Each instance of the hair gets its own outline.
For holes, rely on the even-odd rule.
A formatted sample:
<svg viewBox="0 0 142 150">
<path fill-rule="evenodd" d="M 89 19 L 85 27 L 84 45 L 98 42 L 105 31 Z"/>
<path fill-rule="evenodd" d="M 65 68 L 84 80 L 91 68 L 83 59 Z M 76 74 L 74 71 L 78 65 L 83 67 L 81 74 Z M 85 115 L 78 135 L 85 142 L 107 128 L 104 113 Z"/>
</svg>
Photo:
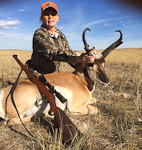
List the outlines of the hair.
<svg viewBox="0 0 142 150">
<path fill-rule="evenodd" d="M 41 14 L 39 20 L 39 22 L 42 22 L 43 16 L 43 14 Z"/>
</svg>

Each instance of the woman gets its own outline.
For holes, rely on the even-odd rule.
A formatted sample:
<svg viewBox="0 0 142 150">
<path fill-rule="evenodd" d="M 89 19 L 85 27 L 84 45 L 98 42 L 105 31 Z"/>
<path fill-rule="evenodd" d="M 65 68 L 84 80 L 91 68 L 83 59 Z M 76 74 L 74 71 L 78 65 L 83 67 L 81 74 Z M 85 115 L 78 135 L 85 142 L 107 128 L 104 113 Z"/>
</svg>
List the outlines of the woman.
<svg viewBox="0 0 142 150">
<path fill-rule="evenodd" d="M 33 38 L 33 52 L 30 65 L 29 67 L 33 69 L 33 70 L 37 70 L 40 73 L 45 74 L 59 71 L 60 62 L 66 62 L 70 64 L 71 66 L 76 67 L 74 66 L 78 63 L 91 63 L 94 61 L 94 57 L 92 56 L 86 56 L 80 55 L 82 56 L 76 56 L 76 54 L 71 50 L 65 37 L 63 33 L 62 33 L 55 27 L 57 23 L 59 20 L 59 15 L 57 7 L 53 2 L 46 2 L 42 4 L 41 9 L 41 14 L 40 19 L 42 22 L 42 23 L 41 27 L 37 30 L 35 32 Z"/>
</svg>

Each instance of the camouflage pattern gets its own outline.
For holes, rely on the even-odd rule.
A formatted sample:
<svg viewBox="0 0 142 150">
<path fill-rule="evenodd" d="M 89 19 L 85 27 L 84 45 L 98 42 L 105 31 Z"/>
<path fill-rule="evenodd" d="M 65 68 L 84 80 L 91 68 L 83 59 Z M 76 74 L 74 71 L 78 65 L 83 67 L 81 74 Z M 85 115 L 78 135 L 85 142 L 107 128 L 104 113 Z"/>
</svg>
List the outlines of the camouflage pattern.
<svg viewBox="0 0 142 150">
<path fill-rule="evenodd" d="M 47 30 L 43 24 L 39 29 L 35 31 L 33 38 L 33 52 L 31 60 L 30 68 L 34 69 L 32 70 L 36 70 L 40 73 L 51 73 L 57 71 L 59 71 L 60 61 L 66 62 L 70 64 L 70 65 L 74 67 L 76 65 L 75 61 L 75 57 L 76 55 L 70 48 L 66 39 L 66 38 L 63 33 L 61 33 L 56 27 L 55 31 L 58 36 L 56 37 L 55 37 L 47 31 Z"/>
</svg>

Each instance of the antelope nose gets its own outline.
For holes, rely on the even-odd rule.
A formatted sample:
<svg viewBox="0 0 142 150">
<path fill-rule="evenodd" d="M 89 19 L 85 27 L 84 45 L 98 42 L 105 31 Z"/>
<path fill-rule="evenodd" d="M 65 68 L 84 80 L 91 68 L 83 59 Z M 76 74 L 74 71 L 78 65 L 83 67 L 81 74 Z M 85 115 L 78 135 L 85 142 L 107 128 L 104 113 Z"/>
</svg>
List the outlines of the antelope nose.
<svg viewBox="0 0 142 150">
<path fill-rule="evenodd" d="M 108 86 L 110 83 L 109 81 L 106 82 Z"/>
<path fill-rule="evenodd" d="M 107 80 L 106 83 L 109 83 L 109 80 Z"/>
<path fill-rule="evenodd" d="M 110 84 L 109 83 L 109 79 L 106 79 L 106 83 Z"/>
</svg>

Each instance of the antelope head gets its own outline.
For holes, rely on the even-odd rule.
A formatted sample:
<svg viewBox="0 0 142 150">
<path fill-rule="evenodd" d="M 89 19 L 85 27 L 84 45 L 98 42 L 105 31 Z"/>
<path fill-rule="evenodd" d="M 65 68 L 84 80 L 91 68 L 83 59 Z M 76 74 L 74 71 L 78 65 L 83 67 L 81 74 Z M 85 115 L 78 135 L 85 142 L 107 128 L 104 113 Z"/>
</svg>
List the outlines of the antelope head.
<svg viewBox="0 0 142 150">
<path fill-rule="evenodd" d="M 85 50 L 87 55 L 90 56 L 94 56 L 95 60 L 94 63 L 85 64 L 84 69 L 85 70 L 84 73 L 87 80 L 93 83 L 97 82 L 101 84 L 106 86 L 107 84 L 108 86 L 109 80 L 109 79 L 106 74 L 104 69 L 105 57 L 113 50 L 121 44 L 123 43 L 122 40 L 122 36 L 123 36 L 121 31 L 119 30 L 115 31 L 117 32 L 120 32 L 120 38 L 115 42 L 107 48 L 101 53 L 94 51 L 94 47 L 93 49 L 89 49 L 89 45 L 87 43 L 85 39 L 85 34 L 87 30 L 91 31 L 90 30 L 88 27 L 87 29 L 85 29 L 82 36 L 84 45 L 85 45 Z"/>
</svg>

